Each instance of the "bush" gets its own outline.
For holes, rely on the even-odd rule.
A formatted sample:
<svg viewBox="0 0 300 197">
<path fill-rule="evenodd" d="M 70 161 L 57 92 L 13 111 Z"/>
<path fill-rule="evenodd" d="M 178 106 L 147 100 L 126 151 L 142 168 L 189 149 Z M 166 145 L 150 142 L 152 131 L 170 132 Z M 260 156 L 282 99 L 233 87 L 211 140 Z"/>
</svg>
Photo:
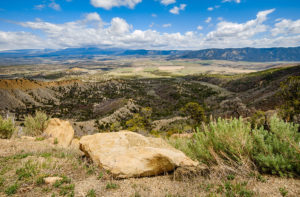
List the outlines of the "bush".
<svg viewBox="0 0 300 197">
<path fill-rule="evenodd" d="M 186 153 L 190 157 L 210 166 L 224 165 L 231 166 L 231 169 L 238 167 L 244 171 L 255 167 L 260 170 L 260 172 L 269 174 L 293 177 L 300 176 L 300 133 L 298 133 L 298 125 L 291 123 L 287 123 L 275 116 L 270 119 L 269 125 L 270 125 L 269 132 L 262 127 L 259 129 L 256 128 L 252 129 L 250 123 L 244 121 L 242 118 L 230 120 L 219 119 L 215 122 L 211 122 L 208 126 L 205 126 L 203 132 L 198 131 L 192 139 L 183 139 L 169 140 L 174 147 L 179 149 Z"/>
<path fill-rule="evenodd" d="M 34 117 L 30 115 L 26 117 L 25 118 L 25 123 L 24 121 L 25 129 L 25 134 L 31 136 L 37 136 L 42 134 L 45 129 L 47 125 L 47 122 L 48 118 L 46 114 L 42 112 L 38 111 L 36 111 Z"/>
<path fill-rule="evenodd" d="M 0 118 L 0 138 L 5 139 L 7 139 L 11 137 L 15 129 L 12 119 L 3 119 L 1 115 Z"/>
<path fill-rule="evenodd" d="M 182 111 L 193 120 L 194 120 L 195 124 L 200 124 L 201 122 L 205 122 L 206 120 L 204 108 L 197 103 L 193 102 L 190 102 L 186 104 L 181 110 Z"/>
<path fill-rule="evenodd" d="M 288 121 L 299 123 L 300 106 L 300 76 L 292 76 L 294 77 L 290 77 L 285 81 L 281 83 L 281 88 L 279 92 L 279 94 L 283 100 L 285 102 L 284 103 L 281 107 L 281 112 L 284 119 Z"/>
<path fill-rule="evenodd" d="M 140 113 L 135 113 L 131 119 L 127 121 L 126 121 L 125 125 L 128 130 L 136 132 L 150 130 L 151 123 L 151 119 L 152 109 L 148 107 L 141 109 Z"/>
<path fill-rule="evenodd" d="M 93 189 L 91 189 L 91 191 L 90 189 L 86 195 L 86 197 L 96 197 L 96 191 Z"/>
<path fill-rule="evenodd" d="M 16 183 L 8 187 L 5 191 L 5 193 L 9 196 L 15 194 L 16 194 L 17 191 L 19 187 L 20 186 Z"/>
<path fill-rule="evenodd" d="M 259 110 L 255 112 L 251 117 L 251 127 L 252 129 L 257 128 L 259 128 L 265 126 L 265 125 L 267 122 L 267 120 L 265 112 Z"/>
<path fill-rule="evenodd" d="M 127 121 L 126 122 L 126 126 L 128 130 L 136 132 L 143 130 L 142 131 L 146 130 L 145 125 L 145 119 L 139 114 L 134 114 L 133 118 Z"/>
<path fill-rule="evenodd" d="M 190 141 L 188 145 L 193 154 L 195 158 L 204 163 L 210 165 L 217 164 L 222 160 L 227 163 L 235 162 L 241 164 L 247 162 L 252 148 L 252 142 L 250 133 L 251 129 L 250 124 L 246 123 L 241 119 L 237 119 L 229 120 L 219 119 L 215 122 L 211 122 L 208 126 L 204 128 L 204 132 L 196 132 L 194 140 Z"/>
<path fill-rule="evenodd" d="M 300 175 L 300 133 L 298 133 L 298 125 L 291 123 L 287 123 L 280 119 L 275 116 L 273 116 L 270 121 L 270 130 L 269 132 L 261 128 L 260 130 L 255 130 L 253 133 L 254 146 L 253 147 L 253 158 L 257 166 L 263 173 L 274 174 L 282 176 L 289 176 L 291 177 Z"/>
</svg>

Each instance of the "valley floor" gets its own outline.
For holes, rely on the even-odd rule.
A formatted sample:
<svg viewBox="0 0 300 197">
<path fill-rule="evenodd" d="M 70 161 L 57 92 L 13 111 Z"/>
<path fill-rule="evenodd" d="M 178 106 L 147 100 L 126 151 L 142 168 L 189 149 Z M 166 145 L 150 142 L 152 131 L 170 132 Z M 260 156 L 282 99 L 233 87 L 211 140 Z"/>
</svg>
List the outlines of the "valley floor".
<svg viewBox="0 0 300 197">
<path fill-rule="evenodd" d="M 85 160 L 81 153 L 75 148 L 64 149 L 49 143 L 45 140 L 41 139 L 13 139 L 9 140 L 0 140 L 0 196 L 5 196 L 9 194 L 17 196 L 116 196 L 184 196 L 288 196 L 300 196 L 300 180 L 274 177 L 270 176 L 258 176 L 254 175 L 244 176 L 236 176 L 218 177 L 216 174 L 209 177 L 198 176 L 194 178 L 185 178 L 182 180 L 175 180 L 174 174 L 170 174 L 156 177 L 139 178 L 135 178 L 119 180 L 114 179 L 109 173 L 99 170 L 97 167 Z M 40 178 L 46 176 L 65 176 L 67 181 L 51 186 L 40 181 Z"/>
</svg>

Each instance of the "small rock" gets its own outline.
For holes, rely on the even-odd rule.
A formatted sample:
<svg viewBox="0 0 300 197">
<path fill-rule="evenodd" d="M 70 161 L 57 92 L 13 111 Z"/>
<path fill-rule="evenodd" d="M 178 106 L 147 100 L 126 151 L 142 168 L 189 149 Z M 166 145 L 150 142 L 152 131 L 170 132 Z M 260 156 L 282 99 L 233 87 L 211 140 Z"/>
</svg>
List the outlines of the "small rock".
<svg viewBox="0 0 300 197">
<path fill-rule="evenodd" d="M 59 181 L 63 179 L 60 177 L 46 177 L 45 179 L 44 177 L 44 182 L 47 184 L 53 185 L 56 181 Z"/>
</svg>

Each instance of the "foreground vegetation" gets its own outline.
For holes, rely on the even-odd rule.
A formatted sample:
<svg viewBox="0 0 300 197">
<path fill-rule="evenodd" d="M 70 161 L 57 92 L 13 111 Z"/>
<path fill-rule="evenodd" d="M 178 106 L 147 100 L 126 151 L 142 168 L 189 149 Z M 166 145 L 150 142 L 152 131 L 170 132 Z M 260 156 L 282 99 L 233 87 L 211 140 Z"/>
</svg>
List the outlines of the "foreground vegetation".
<svg viewBox="0 0 300 197">
<path fill-rule="evenodd" d="M 173 145 L 184 152 L 193 159 L 195 159 L 211 168 L 217 167 L 229 169 L 235 173 L 248 173 L 256 169 L 260 172 L 265 174 L 278 175 L 284 177 L 300 177 L 300 134 L 298 130 L 299 125 L 285 122 L 274 115 L 269 122 L 270 129 L 266 130 L 262 127 L 252 129 L 250 123 L 241 118 L 230 120 L 219 119 L 205 126 L 195 134 L 192 139 L 183 139 L 169 140 Z"/>
<path fill-rule="evenodd" d="M 285 122 L 275 116 L 269 120 L 270 129 L 266 130 L 262 127 L 251 127 L 251 123 L 241 118 L 228 120 L 220 119 L 201 126 L 191 139 L 182 138 L 176 139 L 170 137 L 169 142 L 192 158 L 198 160 L 203 165 L 208 166 L 209 172 L 201 175 L 196 172 L 192 176 L 179 171 L 166 176 L 124 180 L 117 180 L 112 177 L 109 172 L 100 169 L 82 157 L 80 153 L 72 149 L 64 149 L 47 143 L 45 139 L 39 137 L 35 140 L 15 139 L 8 141 L 0 141 L 0 195 L 21 195 L 34 196 L 38 195 L 53 196 L 76 196 L 80 195 L 89 196 L 195 196 L 275 196 L 286 196 L 290 194 L 296 196 L 300 194 L 297 180 L 290 177 L 298 178 L 300 174 L 300 154 L 299 149 L 300 135 L 297 131 L 298 125 Z M 43 177 L 58 176 L 64 178 L 51 185 L 44 184 Z M 13 146 L 13 151 L 9 148 Z"/>
</svg>

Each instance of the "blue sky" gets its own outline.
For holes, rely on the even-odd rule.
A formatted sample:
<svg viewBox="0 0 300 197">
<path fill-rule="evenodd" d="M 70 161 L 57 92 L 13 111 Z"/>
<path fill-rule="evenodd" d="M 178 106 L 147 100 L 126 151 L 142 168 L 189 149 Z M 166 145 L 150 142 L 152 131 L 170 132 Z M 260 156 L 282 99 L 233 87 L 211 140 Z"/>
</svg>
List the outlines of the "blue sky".
<svg viewBox="0 0 300 197">
<path fill-rule="evenodd" d="M 300 45 L 300 0 L 294 0 L 1 0 L 0 5 L 0 50 L 28 49 L 33 48 L 61 48 L 94 46 L 104 48 L 116 47 L 137 49 L 141 48 L 150 49 L 194 49 L 240 47 L 287 47 Z"/>
</svg>

